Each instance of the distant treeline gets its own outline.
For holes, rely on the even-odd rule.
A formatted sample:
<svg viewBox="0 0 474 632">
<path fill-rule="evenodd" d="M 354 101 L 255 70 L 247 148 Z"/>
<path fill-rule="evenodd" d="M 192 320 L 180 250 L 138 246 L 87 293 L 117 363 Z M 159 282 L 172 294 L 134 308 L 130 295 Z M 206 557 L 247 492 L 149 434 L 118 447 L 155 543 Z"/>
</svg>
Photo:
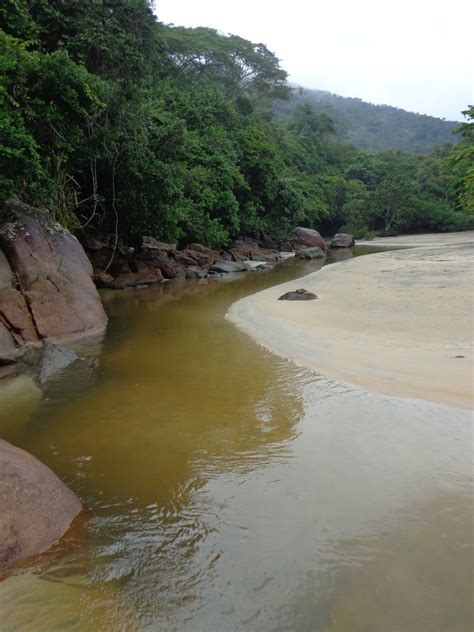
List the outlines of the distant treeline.
<svg viewBox="0 0 474 632">
<path fill-rule="evenodd" d="M 457 141 L 458 137 L 454 132 L 459 126 L 458 122 L 445 120 L 430 116 L 411 112 L 388 105 L 375 105 L 356 98 L 339 96 L 326 91 L 294 88 L 291 99 L 285 102 L 277 101 L 275 105 L 276 111 L 284 117 L 290 117 L 300 103 L 310 103 L 316 112 L 329 114 L 335 123 L 336 137 L 338 141 L 351 143 L 360 149 L 377 151 L 392 150 L 424 154 L 432 152 L 435 147 Z"/>
<path fill-rule="evenodd" d="M 291 92 L 278 59 L 265 46 L 206 28 L 172 28 L 159 23 L 148 0 L 3 0 L 0 8 L 0 200 L 16 195 L 28 202 L 48 208 L 56 219 L 77 232 L 92 225 L 115 231 L 133 244 L 146 234 L 183 244 L 194 240 L 217 247 L 240 235 L 258 236 L 263 233 L 284 236 L 296 225 L 308 225 L 330 233 L 343 227 L 360 235 L 378 231 L 461 230 L 472 226 L 472 121 L 461 127 L 458 144 L 440 146 L 427 157 L 393 151 L 375 154 L 338 139 L 338 121 L 305 101 L 294 104 L 284 121 L 274 111 L 275 100 L 290 99 Z"/>
</svg>

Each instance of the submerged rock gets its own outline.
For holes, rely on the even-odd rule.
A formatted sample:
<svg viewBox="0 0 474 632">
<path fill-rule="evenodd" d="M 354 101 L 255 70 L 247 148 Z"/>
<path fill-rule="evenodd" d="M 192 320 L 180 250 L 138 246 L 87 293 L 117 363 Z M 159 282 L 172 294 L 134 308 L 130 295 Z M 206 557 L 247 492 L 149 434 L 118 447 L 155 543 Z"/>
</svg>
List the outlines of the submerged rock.
<svg viewBox="0 0 474 632">
<path fill-rule="evenodd" d="M 315 294 L 310 292 L 305 289 L 300 289 L 288 292 L 280 296 L 278 300 L 299 301 L 314 300 L 319 297 Z"/>
<path fill-rule="evenodd" d="M 185 276 L 186 279 L 199 279 L 206 278 L 208 275 L 208 271 L 197 266 L 191 266 L 186 269 Z"/>
<path fill-rule="evenodd" d="M 107 287 L 114 289 L 121 289 L 143 287 L 147 287 L 152 284 L 163 282 L 163 275 L 159 269 L 141 268 L 136 272 L 124 272 L 111 281 Z"/>
<path fill-rule="evenodd" d="M 80 501 L 49 468 L 26 452 L 0 439 L 0 569 L 5 569 L 21 561 L 45 551 L 60 540 L 82 508 Z"/>
<path fill-rule="evenodd" d="M 314 247 L 306 247 L 296 246 L 296 257 L 299 259 L 306 259 L 325 258 L 326 254 L 322 249 L 316 246 Z"/>
<path fill-rule="evenodd" d="M 338 233 L 330 240 L 330 248 L 349 248 L 355 246 L 355 240 L 353 236 L 349 234 L 343 233 Z"/>
<path fill-rule="evenodd" d="M 230 261 L 225 260 L 215 261 L 210 270 L 214 272 L 225 273 L 232 273 L 244 271 L 248 271 L 248 268 L 244 262 Z"/>
<path fill-rule="evenodd" d="M 63 346 L 51 344 L 47 344 L 45 348 L 41 361 L 38 376 L 38 381 L 41 385 L 56 373 L 65 368 L 77 360 L 78 356 L 73 350 Z"/>
</svg>

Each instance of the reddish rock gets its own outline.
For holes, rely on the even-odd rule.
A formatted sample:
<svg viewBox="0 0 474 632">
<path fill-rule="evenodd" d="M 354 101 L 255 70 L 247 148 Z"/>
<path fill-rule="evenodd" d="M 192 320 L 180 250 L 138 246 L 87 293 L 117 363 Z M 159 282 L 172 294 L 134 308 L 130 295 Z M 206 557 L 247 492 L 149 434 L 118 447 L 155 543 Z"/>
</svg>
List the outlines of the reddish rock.
<svg viewBox="0 0 474 632">
<path fill-rule="evenodd" d="M 0 439 L 0 569 L 4 570 L 21 561 L 45 551 L 60 540 L 82 508 L 80 501 L 48 467 L 26 452 Z"/>
<path fill-rule="evenodd" d="M 106 328 L 107 318 L 92 277 L 92 267 L 79 241 L 67 231 L 54 222 L 48 214 L 17 201 L 6 202 L 2 215 L 4 221 L 0 236 L 0 244 L 16 280 L 18 289 L 25 300 L 32 319 L 29 328 L 22 329 L 31 337 L 32 328 L 36 330 L 39 338 L 55 341 L 70 340 L 101 332 Z M 21 304 L 17 302 L 12 294 L 5 309 L 22 310 Z"/>
<path fill-rule="evenodd" d="M 40 341 L 24 296 L 17 287 L 16 278 L 4 254 L 0 250 L 0 359 L 9 360 L 13 359 L 20 355 L 26 346 L 39 345 Z"/>
<path fill-rule="evenodd" d="M 146 249 L 139 253 L 134 261 L 136 265 L 140 261 L 144 263 L 150 268 L 159 270 L 165 279 L 184 278 L 185 267 L 179 263 L 165 252 L 158 249 Z"/>
<path fill-rule="evenodd" d="M 186 247 L 186 251 L 192 253 L 194 257 L 198 259 L 201 265 L 205 266 L 206 268 L 210 268 L 220 257 L 219 252 L 209 248 L 197 243 L 192 243 Z"/>
<path fill-rule="evenodd" d="M 294 229 L 295 240 L 297 244 L 308 247 L 318 247 L 325 252 L 326 248 L 326 244 L 320 233 L 312 229 L 300 227 Z"/>
<path fill-rule="evenodd" d="M 149 250 L 159 250 L 168 254 L 172 251 L 176 249 L 176 244 L 169 244 L 155 239 L 155 238 L 148 236 L 144 236 L 142 242 L 142 251 Z"/>
<path fill-rule="evenodd" d="M 96 286 L 99 288 L 109 288 L 114 280 L 113 276 L 107 273 L 103 273 L 98 275 L 95 279 Z"/>
<path fill-rule="evenodd" d="M 196 250 L 189 248 L 180 251 L 174 250 L 171 254 L 176 261 L 182 265 L 189 267 L 197 266 L 202 268 L 209 269 L 219 258 L 219 253 L 202 247 L 202 250 Z"/>
<path fill-rule="evenodd" d="M 231 254 L 233 260 L 238 262 L 248 260 L 259 261 L 263 261 L 271 263 L 278 261 L 279 257 L 279 252 L 272 250 L 260 247 L 256 241 L 252 240 L 235 240 L 229 249 L 229 253 Z"/>
<path fill-rule="evenodd" d="M 196 255 L 200 253 L 194 253 L 191 251 L 185 250 L 181 251 L 175 250 L 171 254 L 175 261 L 185 267 L 199 265 L 199 260 Z"/>
<path fill-rule="evenodd" d="M 122 289 L 159 283 L 163 281 L 163 275 L 159 269 L 145 268 L 137 272 L 129 272 L 121 274 L 111 281 L 108 287 L 115 289 Z"/>
</svg>

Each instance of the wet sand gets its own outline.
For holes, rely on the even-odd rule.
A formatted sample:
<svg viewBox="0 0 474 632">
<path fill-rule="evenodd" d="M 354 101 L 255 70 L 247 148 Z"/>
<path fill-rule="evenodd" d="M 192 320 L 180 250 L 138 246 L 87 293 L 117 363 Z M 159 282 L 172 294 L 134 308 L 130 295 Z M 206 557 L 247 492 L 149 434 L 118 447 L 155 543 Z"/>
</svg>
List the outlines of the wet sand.
<svg viewBox="0 0 474 632">
<path fill-rule="evenodd" d="M 415 398 L 464 409 L 472 409 L 473 391 L 473 328 L 474 232 L 390 238 L 358 243 L 405 248 L 362 257 L 331 266 L 295 281 L 270 288 L 234 303 L 226 317 L 265 347 L 323 375 L 379 393 Z M 315 301 L 290 302 L 277 300 L 283 293 L 302 287 L 319 296 Z"/>
</svg>

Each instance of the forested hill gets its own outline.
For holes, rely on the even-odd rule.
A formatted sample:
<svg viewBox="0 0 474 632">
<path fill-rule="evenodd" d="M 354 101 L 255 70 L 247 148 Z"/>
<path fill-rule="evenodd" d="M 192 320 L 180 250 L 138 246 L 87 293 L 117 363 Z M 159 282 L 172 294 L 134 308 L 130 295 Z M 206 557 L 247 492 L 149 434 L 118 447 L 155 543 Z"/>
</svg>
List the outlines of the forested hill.
<svg viewBox="0 0 474 632">
<path fill-rule="evenodd" d="M 290 116 L 298 104 L 308 101 L 318 113 L 328 113 L 335 122 L 338 139 L 343 142 L 349 142 L 361 149 L 378 151 L 396 150 L 422 154 L 429 154 L 434 147 L 454 142 L 456 138 L 452 131 L 459 127 L 459 122 L 448 121 L 430 116 L 407 111 L 399 108 L 387 105 L 374 105 L 358 98 L 344 97 L 326 91 L 295 88 L 291 100 L 285 102 L 279 101 L 276 105 L 277 111 L 285 117 Z"/>
</svg>

